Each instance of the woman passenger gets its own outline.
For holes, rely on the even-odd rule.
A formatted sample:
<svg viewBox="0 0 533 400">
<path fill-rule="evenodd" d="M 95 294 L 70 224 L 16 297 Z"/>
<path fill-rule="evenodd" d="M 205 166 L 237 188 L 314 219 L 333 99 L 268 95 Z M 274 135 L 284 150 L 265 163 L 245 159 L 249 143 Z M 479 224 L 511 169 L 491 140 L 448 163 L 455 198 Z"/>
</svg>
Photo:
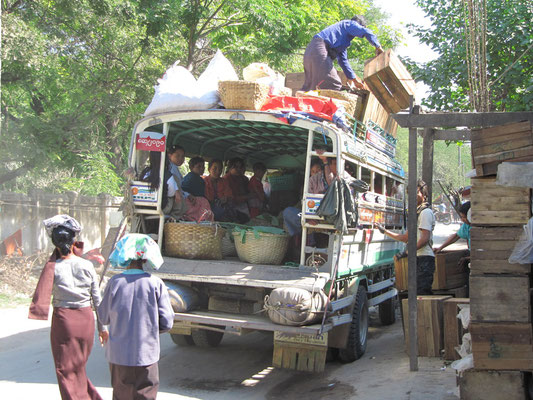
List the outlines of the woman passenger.
<svg viewBox="0 0 533 400">
<path fill-rule="evenodd" d="M 232 193 L 227 181 L 221 177 L 223 166 L 221 159 L 214 159 L 209 162 L 208 168 L 209 175 L 203 177 L 205 184 L 205 195 L 210 203 L 213 212 L 217 221 L 224 221 L 226 218 L 226 210 L 230 206 Z"/>
<path fill-rule="evenodd" d="M 245 168 L 244 159 L 236 157 L 229 160 L 228 165 L 227 172 L 224 177 L 227 181 L 232 194 L 233 204 L 237 212 L 241 214 L 238 222 L 243 223 L 248 221 L 250 217 L 250 213 L 248 207 L 247 202 L 251 197 L 248 191 L 248 179 L 244 174 Z"/>
</svg>

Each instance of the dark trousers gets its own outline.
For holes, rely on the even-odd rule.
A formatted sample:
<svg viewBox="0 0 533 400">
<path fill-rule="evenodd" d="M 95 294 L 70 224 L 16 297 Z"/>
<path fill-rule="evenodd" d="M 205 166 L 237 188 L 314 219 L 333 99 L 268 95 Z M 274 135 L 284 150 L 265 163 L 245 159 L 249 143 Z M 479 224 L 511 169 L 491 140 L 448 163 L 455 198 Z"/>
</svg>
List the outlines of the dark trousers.
<svg viewBox="0 0 533 400">
<path fill-rule="evenodd" d="M 111 379 L 113 390 L 113 400 L 156 400 L 159 384 L 159 379 L 158 362 L 147 366 L 125 366 L 110 363 Z"/>
<path fill-rule="evenodd" d="M 417 256 L 417 295 L 433 295 L 432 288 L 433 280 L 435 269 L 435 257 L 431 256 Z"/>
</svg>

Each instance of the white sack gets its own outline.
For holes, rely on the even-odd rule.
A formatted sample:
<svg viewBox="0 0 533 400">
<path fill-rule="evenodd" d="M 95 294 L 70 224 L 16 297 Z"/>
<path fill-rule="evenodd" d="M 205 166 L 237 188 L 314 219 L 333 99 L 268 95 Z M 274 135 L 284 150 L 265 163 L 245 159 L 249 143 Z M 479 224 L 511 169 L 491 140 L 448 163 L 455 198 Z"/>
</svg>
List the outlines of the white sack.
<svg viewBox="0 0 533 400">
<path fill-rule="evenodd" d="M 533 263 L 533 217 L 531 217 L 527 224 L 523 226 L 523 232 L 519 240 L 516 244 L 508 260 L 508 262 L 512 264 L 516 263 L 523 264 L 529 264 Z"/>
<path fill-rule="evenodd" d="M 327 296 L 322 290 L 312 293 L 307 290 L 299 288 L 279 288 L 273 290 L 270 295 L 266 296 L 264 302 L 264 307 L 271 321 L 277 324 L 293 326 L 299 326 L 308 325 L 321 320 L 327 301 Z"/>
<path fill-rule="evenodd" d="M 285 84 L 285 80 L 284 76 L 277 72 L 271 69 L 267 64 L 263 63 L 253 63 L 244 68 L 243 73 L 243 77 L 245 81 L 254 82 L 266 85 L 270 87 L 269 95 L 278 95 L 280 89 L 284 88 Z"/>
<path fill-rule="evenodd" d="M 221 80 L 238 80 L 237 75 L 232 65 L 224 56 L 219 49 L 216 54 L 210 62 L 208 66 L 197 81 L 189 71 L 176 63 L 166 71 L 163 77 L 158 80 L 158 84 L 155 88 L 155 94 L 150 104 L 144 114 L 146 116 L 166 112 L 182 110 L 187 110 L 208 109 L 216 107 L 220 100 L 218 93 L 218 82 Z"/>
<path fill-rule="evenodd" d="M 504 186 L 533 188 L 533 162 L 502 162 L 498 167 L 497 175 L 495 183 Z"/>
</svg>

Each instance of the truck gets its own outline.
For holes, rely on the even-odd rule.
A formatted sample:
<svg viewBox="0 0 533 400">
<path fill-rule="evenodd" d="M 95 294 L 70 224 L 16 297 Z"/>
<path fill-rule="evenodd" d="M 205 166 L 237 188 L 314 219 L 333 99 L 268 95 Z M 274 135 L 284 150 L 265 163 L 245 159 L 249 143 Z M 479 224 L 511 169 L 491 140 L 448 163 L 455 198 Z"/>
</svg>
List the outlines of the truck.
<svg viewBox="0 0 533 400">
<path fill-rule="evenodd" d="M 299 251 L 299 262 L 291 265 L 264 265 L 242 262 L 236 257 L 213 260 L 186 259 L 166 256 L 163 247 L 164 265 L 155 274 L 167 282 L 187 285 L 208 299 L 201 308 L 188 312 L 176 312 L 174 326 L 169 335 L 178 346 L 218 346 L 225 334 L 244 335 L 254 331 L 268 331 L 273 333 L 273 367 L 315 372 L 324 371 L 326 358 L 337 358 L 344 362 L 352 362 L 364 355 L 367 345 L 369 321 L 369 307 L 378 307 L 380 322 L 385 325 L 394 323 L 397 292 L 395 288 L 394 255 L 401 250 L 402 244 L 386 237 L 376 227 L 377 223 L 398 231 L 405 229 L 404 172 L 395 157 L 395 139 L 375 125 L 356 123 L 350 129 L 340 128 L 330 122 L 272 112 L 215 109 L 207 110 L 169 112 L 142 118 L 133 127 L 128 165 L 139 174 L 150 151 L 159 151 L 164 158 L 169 145 L 178 144 L 185 148 L 186 155 L 227 160 L 232 157 L 243 157 L 248 167 L 260 160 L 271 171 L 285 169 L 289 166 L 303 177 L 301 200 L 302 239 Z M 350 171 L 355 178 L 368 184 L 369 190 L 354 195 L 358 223 L 343 232 L 315 213 L 325 195 L 309 193 L 309 179 L 312 158 L 319 156 L 335 158 L 338 171 Z M 300 288 L 310 291 L 323 290 L 328 296 L 327 310 L 319 323 L 303 326 L 292 326 L 273 323 L 263 311 L 264 298 L 277 288 Z M 151 191 L 145 182 L 133 179 L 129 182 L 131 190 L 132 215 L 143 223 L 136 224 L 138 232 L 147 233 L 145 221 L 151 219 L 157 223 L 157 229 L 151 233 L 162 248 L 166 216 L 161 210 L 162 184 L 157 191 Z M 310 246 L 307 237 L 318 232 L 323 235 L 322 247 Z M 165 166 L 161 163 L 161 178 Z"/>
</svg>

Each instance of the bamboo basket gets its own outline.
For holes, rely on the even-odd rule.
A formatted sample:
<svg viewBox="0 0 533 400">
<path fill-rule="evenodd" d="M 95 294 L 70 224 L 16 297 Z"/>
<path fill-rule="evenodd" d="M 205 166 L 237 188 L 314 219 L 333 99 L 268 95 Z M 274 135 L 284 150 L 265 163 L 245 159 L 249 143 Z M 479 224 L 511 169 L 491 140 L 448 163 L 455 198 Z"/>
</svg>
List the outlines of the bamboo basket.
<svg viewBox="0 0 533 400">
<path fill-rule="evenodd" d="M 268 97 L 270 86 L 253 82 L 243 81 L 219 81 L 219 93 L 223 104 L 226 109 L 257 110 L 260 110 L 266 101 Z"/>
<path fill-rule="evenodd" d="M 254 231 L 247 231 L 245 235 L 244 244 L 241 239 L 240 232 L 233 232 L 233 235 L 238 256 L 241 261 L 254 264 L 269 264 L 280 265 L 287 251 L 290 238 L 289 234 L 275 234 L 258 232 L 259 238 L 256 238 Z"/>
<path fill-rule="evenodd" d="M 226 230 L 226 232 L 222 238 L 221 242 L 221 246 L 222 256 L 225 257 L 233 257 L 237 256 L 237 252 L 235 244 L 231 235 L 231 231 L 230 230 Z"/>
<path fill-rule="evenodd" d="M 190 222 L 169 222 L 164 225 L 164 237 L 165 255 L 182 258 L 193 259 L 222 259 L 222 239 L 226 232 L 226 230 L 217 225 L 213 224 Z"/>
<path fill-rule="evenodd" d="M 349 103 L 345 107 L 346 112 L 352 117 L 356 112 L 356 111 L 362 107 L 362 101 L 361 97 L 355 94 L 334 90 L 325 89 L 318 91 L 319 95 L 341 100 Z"/>
</svg>

